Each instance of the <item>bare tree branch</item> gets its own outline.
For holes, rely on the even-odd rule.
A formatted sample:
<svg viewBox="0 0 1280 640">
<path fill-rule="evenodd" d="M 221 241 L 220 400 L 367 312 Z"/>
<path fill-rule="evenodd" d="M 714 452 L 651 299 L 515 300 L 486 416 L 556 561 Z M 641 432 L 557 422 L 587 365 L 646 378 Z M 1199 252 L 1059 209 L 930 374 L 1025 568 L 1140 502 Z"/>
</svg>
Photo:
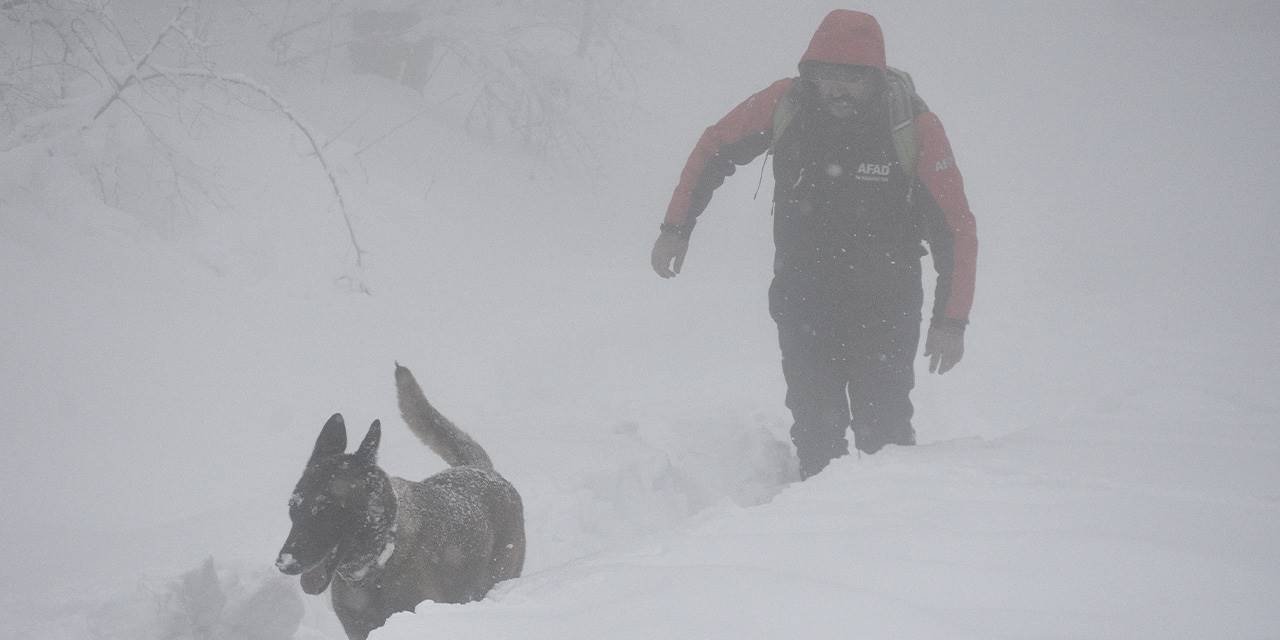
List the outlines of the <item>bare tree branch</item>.
<svg viewBox="0 0 1280 640">
<path fill-rule="evenodd" d="M 140 59 L 136 60 L 133 67 L 123 81 L 117 79 L 108 73 L 116 87 L 113 93 L 95 112 L 90 120 L 97 120 L 120 96 L 122 92 L 138 79 L 138 75 L 147 64 L 149 60 L 165 39 L 170 31 L 176 31 L 184 15 L 190 10 L 191 6 L 187 4 L 181 8 L 167 26 L 162 29 L 149 49 Z"/>
<path fill-rule="evenodd" d="M 419 111 L 409 118 L 391 128 L 370 142 L 364 145 L 353 154 L 358 157 L 365 152 L 399 130 L 431 112 L 428 108 Z"/>
<path fill-rule="evenodd" d="M 190 77 L 217 81 L 246 88 L 264 97 L 298 129 L 308 141 L 315 155 L 325 172 L 336 198 L 349 235 L 350 241 L 356 253 L 356 265 L 363 268 L 363 257 L 365 252 L 359 245 L 344 198 L 332 165 L 318 141 L 318 136 L 281 100 L 265 87 L 246 77 L 235 75 L 230 75 L 202 69 L 163 69 L 152 66 L 156 73 L 138 78 L 140 83 L 163 77 Z"/>
</svg>

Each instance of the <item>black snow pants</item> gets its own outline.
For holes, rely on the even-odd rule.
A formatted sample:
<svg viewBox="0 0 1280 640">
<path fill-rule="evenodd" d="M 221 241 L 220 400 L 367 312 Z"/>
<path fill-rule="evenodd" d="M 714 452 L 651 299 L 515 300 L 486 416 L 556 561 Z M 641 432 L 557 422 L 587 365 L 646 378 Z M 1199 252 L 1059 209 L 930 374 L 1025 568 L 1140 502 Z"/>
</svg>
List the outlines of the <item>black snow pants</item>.
<svg viewBox="0 0 1280 640">
<path fill-rule="evenodd" d="M 836 269 L 823 269 L 821 274 L 789 269 L 777 273 L 770 289 L 770 310 L 778 326 L 784 376 L 787 385 L 786 404 L 795 419 L 790 433 L 798 455 L 802 478 L 808 478 L 825 468 L 831 460 L 849 453 L 846 431 L 852 426 L 856 449 L 873 454 L 888 444 L 915 445 L 915 433 L 910 422 L 914 410 L 908 395 L 914 385 L 913 361 L 919 345 L 922 301 L 920 247 L 895 251 L 874 251 L 861 255 Z"/>
</svg>

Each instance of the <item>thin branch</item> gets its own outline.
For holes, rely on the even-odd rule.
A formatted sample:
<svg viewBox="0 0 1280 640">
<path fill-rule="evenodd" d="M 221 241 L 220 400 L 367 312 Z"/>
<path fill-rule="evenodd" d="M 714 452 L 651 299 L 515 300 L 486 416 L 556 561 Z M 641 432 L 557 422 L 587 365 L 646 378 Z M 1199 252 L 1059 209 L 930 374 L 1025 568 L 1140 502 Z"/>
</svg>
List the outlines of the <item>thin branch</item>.
<svg viewBox="0 0 1280 640">
<path fill-rule="evenodd" d="M 120 45 L 121 49 L 130 61 L 136 61 L 132 51 L 130 49 L 129 45 L 120 29 L 114 20 L 110 17 L 106 15 L 106 6 L 95 9 L 92 13 L 96 14 L 97 20 L 107 32 L 114 36 L 117 41 Z"/>
<path fill-rule="evenodd" d="M 351 121 L 335 134 L 326 142 L 321 147 L 325 149 L 328 149 L 330 145 L 343 137 L 355 124 L 361 120 L 371 111 L 372 107 L 367 107 L 365 111 Z"/>
<path fill-rule="evenodd" d="M 425 109 L 418 112 L 409 118 L 393 127 L 372 141 L 364 145 L 353 154 L 358 157 L 365 152 L 399 130 L 431 112 Z"/>
<path fill-rule="evenodd" d="M 228 75 L 202 69 L 162 69 L 152 66 L 156 73 L 138 78 L 139 83 L 162 77 L 168 76 L 191 77 L 212 80 L 243 87 L 261 95 L 271 102 L 277 110 L 287 117 L 304 136 L 312 148 L 317 159 L 324 170 L 337 200 L 339 208 L 347 229 L 350 241 L 356 253 L 356 265 L 363 268 L 363 256 L 365 252 L 359 245 L 342 192 L 334 171 L 315 134 L 289 107 L 268 89 L 248 78 L 236 75 Z"/>
<path fill-rule="evenodd" d="M 83 28 L 83 22 L 78 19 L 72 21 L 70 29 L 72 33 L 85 51 L 102 72 L 107 80 L 111 83 L 113 88 L 118 92 L 121 88 L 119 82 L 115 77 L 113 73 L 109 70 L 99 54 L 96 43 L 91 43 L 87 41 L 85 36 L 80 32 Z"/>
<path fill-rule="evenodd" d="M 298 32 L 303 31 L 322 24 L 334 17 L 331 13 L 310 21 L 304 22 L 291 28 L 279 31 L 270 38 L 269 47 L 273 48 L 280 45 L 282 41 Z M 335 17 L 350 17 L 354 12 L 344 12 Z"/>
<path fill-rule="evenodd" d="M 111 76 L 117 88 L 110 97 L 96 111 L 90 120 L 97 120 L 114 102 L 118 100 L 122 92 L 138 79 L 138 75 L 167 36 L 169 32 L 177 29 L 183 16 L 191 9 L 189 4 L 182 7 L 168 25 L 162 29 L 149 49 L 141 58 L 136 61 L 133 67 L 122 82 Z"/>
<path fill-rule="evenodd" d="M 310 59 L 322 55 L 329 56 L 333 50 L 349 46 L 351 41 L 344 41 L 334 42 L 332 41 L 316 49 L 306 52 L 300 53 L 277 62 L 277 64 L 288 67 L 291 67 Z"/>
<path fill-rule="evenodd" d="M 58 69 L 66 69 L 80 72 L 94 81 L 101 85 L 102 83 L 101 79 L 91 70 L 73 63 L 59 61 L 57 62 L 38 63 L 19 69 L 19 71 L 30 71 L 50 67 Z M 5 86 L 13 86 L 9 83 L 4 83 Z"/>
<path fill-rule="evenodd" d="M 150 138 L 164 150 L 167 156 L 172 157 L 177 153 L 150 125 L 142 113 L 126 100 L 122 98 L 118 101 L 123 105 L 133 114 L 139 123 L 148 134 Z"/>
</svg>

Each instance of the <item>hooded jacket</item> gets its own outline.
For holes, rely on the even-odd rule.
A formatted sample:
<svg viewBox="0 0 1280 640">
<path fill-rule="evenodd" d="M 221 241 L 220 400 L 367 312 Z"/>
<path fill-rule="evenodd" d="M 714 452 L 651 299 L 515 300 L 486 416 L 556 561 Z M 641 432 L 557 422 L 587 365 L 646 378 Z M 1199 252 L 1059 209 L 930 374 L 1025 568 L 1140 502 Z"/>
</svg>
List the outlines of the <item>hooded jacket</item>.
<svg viewBox="0 0 1280 640">
<path fill-rule="evenodd" d="M 919 149 L 915 173 L 918 188 L 928 190 L 938 219 L 925 221 L 922 240 L 928 241 L 938 275 L 932 323 L 965 326 L 973 300 L 977 248 L 976 223 L 965 196 L 962 178 L 939 117 L 927 110 L 914 116 Z M 746 165 L 769 149 L 774 140 L 774 111 L 784 96 L 801 88 L 799 78 L 787 78 L 776 82 L 745 100 L 704 132 L 687 160 L 666 212 L 664 224 L 688 230 L 706 208 L 715 189 L 740 165 Z M 800 61 L 801 70 L 810 62 L 866 66 L 887 69 L 882 31 L 874 17 L 857 11 L 837 10 L 828 14 L 816 31 Z"/>
</svg>

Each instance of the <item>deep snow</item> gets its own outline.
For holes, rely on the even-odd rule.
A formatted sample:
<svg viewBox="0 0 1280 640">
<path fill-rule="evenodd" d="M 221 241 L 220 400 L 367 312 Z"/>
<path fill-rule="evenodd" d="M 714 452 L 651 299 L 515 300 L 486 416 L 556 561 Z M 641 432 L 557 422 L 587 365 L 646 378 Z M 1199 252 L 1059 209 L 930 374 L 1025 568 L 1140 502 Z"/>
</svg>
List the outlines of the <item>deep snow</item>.
<svg viewBox="0 0 1280 640">
<path fill-rule="evenodd" d="M 591 129 L 592 153 L 551 159 L 461 133 L 449 105 L 357 155 L 356 151 L 423 108 L 424 98 L 382 80 L 335 71 L 325 82 L 244 63 L 319 129 L 331 134 L 366 263 L 357 270 L 326 180 L 286 122 L 224 101 L 214 114 L 169 131 L 218 193 L 179 212 L 143 193 L 105 195 L 87 166 L 121 166 L 120 186 L 146 184 L 147 142 L 123 114 L 82 134 L 0 150 L 0 383 L 6 402 L 0 580 L 0 636 L 16 638 L 163 638 L 205 628 L 244 638 L 303 603 L 300 638 L 342 638 L 325 598 L 306 598 L 270 566 L 288 528 L 285 501 L 325 417 L 342 410 L 353 430 L 381 417 L 385 468 L 418 478 L 443 467 L 397 423 L 392 362 L 411 365 L 430 398 L 483 445 L 525 498 L 530 553 L 525 575 L 470 606 L 426 604 L 393 620 L 373 638 L 469 637 L 1280 638 L 1280 401 L 1276 401 L 1280 198 L 1267 169 L 1280 142 L 1279 14 L 1271 4 L 1072 6 L 866 2 L 885 27 L 891 61 L 908 69 L 949 130 L 980 226 L 978 295 L 964 363 L 944 377 L 921 376 L 915 395 L 921 446 L 844 459 L 808 483 L 795 484 L 774 334 L 763 303 L 771 262 L 766 183 L 755 201 L 757 162 L 722 186 L 696 234 L 684 275 L 668 283 L 650 273 L 646 254 L 679 169 L 700 130 L 749 93 L 788 73 L 828 5 L 807 1 L 790 8 L 720 2 L 668 10 L 681 38 L 633 44 L 634 102 L 611 114 L 612 130 Z M 253 45 L 225 55 L 252 60 Z"/>
</svg>

